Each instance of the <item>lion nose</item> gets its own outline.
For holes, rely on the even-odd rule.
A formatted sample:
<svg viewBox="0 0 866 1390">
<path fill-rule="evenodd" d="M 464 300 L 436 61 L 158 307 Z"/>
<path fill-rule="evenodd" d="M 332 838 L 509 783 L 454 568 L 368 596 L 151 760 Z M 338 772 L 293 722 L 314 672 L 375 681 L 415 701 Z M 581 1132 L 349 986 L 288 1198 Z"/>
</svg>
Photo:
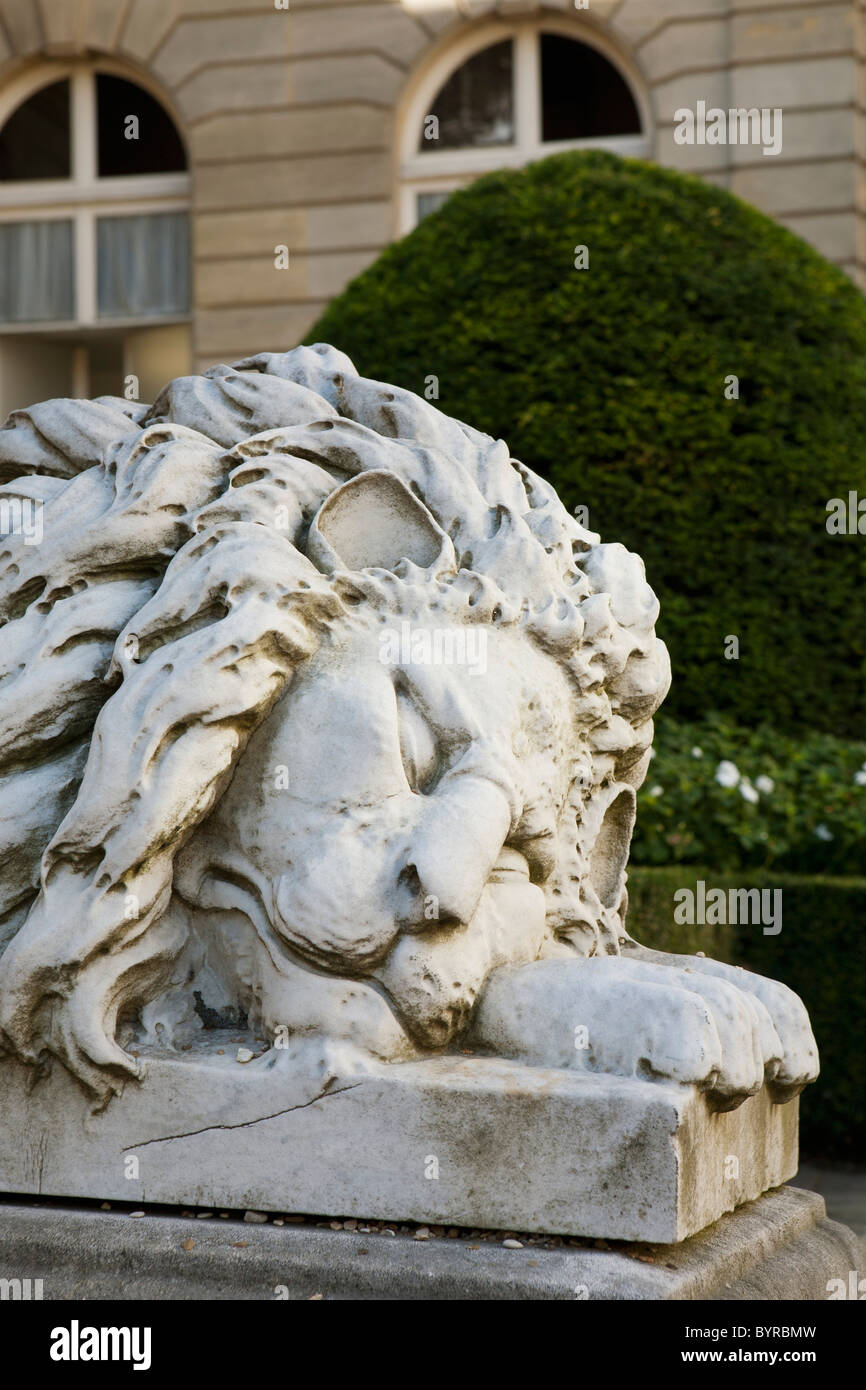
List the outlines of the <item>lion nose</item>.
<svg viewBox="0 0 866 1390">
<path fill-rule="evenodd" d="M 511 809 L 504 791 L 494 783 L 478 776 L 467 774 L 456 778 L 446 787 L 441 785 L 416 829 L 406 864 L 416 875 L 415 889 L 428 905 L 432 899 L 435 912 L 429 910 L 421 914 L 426 924 L 433 926 L 444 921 L 470 922 L 510 829 Z"/>
</svg>

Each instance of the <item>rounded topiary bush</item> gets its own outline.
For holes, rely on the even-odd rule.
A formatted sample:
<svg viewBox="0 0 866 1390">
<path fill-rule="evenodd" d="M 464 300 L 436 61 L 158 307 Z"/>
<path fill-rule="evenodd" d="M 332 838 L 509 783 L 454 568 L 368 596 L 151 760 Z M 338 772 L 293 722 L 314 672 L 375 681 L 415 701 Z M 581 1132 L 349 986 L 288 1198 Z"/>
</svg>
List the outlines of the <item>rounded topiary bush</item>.
<svg viewBox="0 0 866 1390">
<path fill-rule="evenodd" d="M 514 454 L 553 482 L 569 506 L 587 506 L 589 527 L 640 552 L 663 606 L 659 630 L 671 649 L 675 681 L 667 708 L 687 718 L 717 707 L 750 724 L 771 721 L 792 731 L 806 725 L 861 737 L 866 722 L 866 536 L 827 533 L 827 503 L 852 491 L 866 499 L 866 303 L 847 277 L 770 219 L 711 185 L 648 164 L 596 153 L 558 155 L 523 169 L 490 174 L 456 195 L 354 281 L 326 311 L 306 341 L 328 340 L 352 356 L 360 372 L 427 394 L 442 410 L 509 442 Z M 575 269 L 577 246 L 588 247 L 589 268 Z M 729 636 L 739 638 L 739 660 L 724 656 Z M 738 377 L 739 399 L 726 399 L 726 378 Z"/>
</svg>

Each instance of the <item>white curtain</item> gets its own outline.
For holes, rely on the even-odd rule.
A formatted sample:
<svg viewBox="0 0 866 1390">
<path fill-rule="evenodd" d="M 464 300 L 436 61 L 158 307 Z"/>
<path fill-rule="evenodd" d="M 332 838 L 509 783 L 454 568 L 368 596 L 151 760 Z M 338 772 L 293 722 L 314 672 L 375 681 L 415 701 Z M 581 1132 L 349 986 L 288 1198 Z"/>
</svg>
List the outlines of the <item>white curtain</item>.
<svg viewBox="0 0 866 1390">
<path fill-rule="evenodd" d="M 100 318 L 162 316 L 188 313 L 190 284 L 188 215 L 184 212 L 99 218 L 97 229 L 98 282 L 98 310 Z"/>
<path fill-rule="evenodd" d="M 72 320 L 75 316 L 74 291 L 75 280 L 73 258 L 73 223 L 68 220 L 0 222 L 0 321 L 11 323 Z"/>
<path fill-rule="evenodd" d="M 440 191 L 422 192 L 417 195 L 417 218 L 419 222 L 442 206 L 451 196 L 451 190 L 446 192 Z"/>
</svg>

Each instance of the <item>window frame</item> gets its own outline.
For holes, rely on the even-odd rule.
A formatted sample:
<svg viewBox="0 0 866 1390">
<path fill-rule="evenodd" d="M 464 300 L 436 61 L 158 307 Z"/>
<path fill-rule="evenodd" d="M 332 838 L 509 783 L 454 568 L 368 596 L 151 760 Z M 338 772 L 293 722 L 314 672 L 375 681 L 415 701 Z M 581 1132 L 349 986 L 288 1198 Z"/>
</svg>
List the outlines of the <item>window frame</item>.
<svg viewBox="0 0 866 1390">
<path fill-rule="evenodd" d="M 43 63 L 26 71 L 0 91 L 0 129 L 26 100 L 51 82 L 70 81 L 71 178 L 0 182 L 0 218 L 1 222 L 71 220 L 73 224 L 73 252 L 75 283 L 75 318 L 55 321 L 0 322 L 2 335 L 75 332 L 84 328 L 118 330 L 126 328 L 190 323 L 192 311 L 179 315 L 103 318 L 98 315 L 97 278 L 97 218 L 165 212 L 189 211 L 191 182 L 189 170 L 169 174 L 98 176 L 98 160 L 96 75 L 103 74 L 120 77 L 139 86 L 161 104 L 175 125 L 188 156 L 182 126 L 164 96 L 146 76 L 112 60 Z"/>
<path fill-rule="evenodd" d="M 420 192 L 454 192 L 485 172 L 518 167 L 564 150 L 600 149 L 631 157 L 649 157 L 652 147 L 652 120 L 650 106 L 639 71 L 601 33 L 587 26 L 538 15 L 518 20 L 494 20 L 469 30 L 433 55 L 421 71 L 404 104 L 400 124 L 397 207 L 398 235 L 404 235 L 417 225 L 417 197 Z M 641 124 L 640 134 L 543 142 L 540 42 L 541 33 L 553 34 L 583 43 L 599 52 L 623 78 L 634 100 Z M 426 118 L 431 114 L 436 97 L 451 75 L 482 49 L 505 39 L 514 41 L 514 72 L 515 140 L 513 144 L 450 150 L 417 150 Z"/>
</svg>

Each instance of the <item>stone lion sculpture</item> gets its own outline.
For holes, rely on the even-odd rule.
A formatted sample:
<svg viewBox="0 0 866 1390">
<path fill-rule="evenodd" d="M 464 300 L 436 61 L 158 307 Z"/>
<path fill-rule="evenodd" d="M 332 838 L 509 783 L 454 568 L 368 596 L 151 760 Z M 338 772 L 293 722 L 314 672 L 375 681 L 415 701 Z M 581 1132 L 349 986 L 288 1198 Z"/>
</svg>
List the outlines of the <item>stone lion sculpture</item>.
<svg viewBox="0 0 866 1390">
<path fill-rule="evenodd" d="M 670 684 L 667 652 L 653 632 L 658 609 L 639 558 L 580 527 L 549 487 L 495 442 L 406 391 L 360 377 L 344 354 L 323 345 L 256 357 L 171 382 L 152 406 L 111 398 L 51 401 L 13 414 L 0 434 L 0 494 L 8 517 L 39 514 L 39 540 L 11 524 L 0 548 L 0 1046 L 36 1068 L 58 1058 L 98 1106 L 144 1070 L 136 1040 L 172 1049 L 208 1027 L 238 1024 L 288 1040 L 287 1062 L 310 1050 L 360 1069 L 467 1048 L 543 1066 L 582 1068 L 694 1084 L 726 1110 L 767 1084 L 774 1101 L 790 1100 L 817 1072 L 815 1045 L 802 1003 L 783 985 L 707 959 L 664 955 L 641 947 L 627 932 L 625 873 L 636 795 L 651 756 L 652 716 Z"/>
</svg>

